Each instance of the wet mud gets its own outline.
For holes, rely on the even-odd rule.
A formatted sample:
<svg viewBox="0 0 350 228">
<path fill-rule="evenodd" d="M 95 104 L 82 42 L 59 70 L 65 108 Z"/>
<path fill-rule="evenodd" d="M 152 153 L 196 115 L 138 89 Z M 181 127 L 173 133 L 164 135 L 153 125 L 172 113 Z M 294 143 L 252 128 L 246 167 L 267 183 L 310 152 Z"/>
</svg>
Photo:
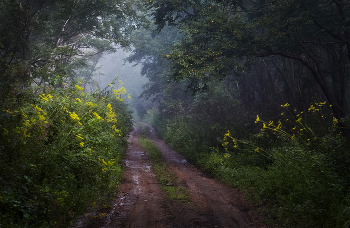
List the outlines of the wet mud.
<svg viewBox="0 0 350 228">
<path fill-rule="evenodd" d="M 91 219 L 87 222 L 79 219 L 74 227 L 88 228 L 97 227 L 109 228 L 116 227 L 125 227 L 129 228 L 144 227 L 179 227 L 183 228 L 192 227 L 229 227 L 231 228 L 266 227 L 265 220 L 257 211 L 250 208 L 242 194 L 235 189 L 226 186 L 214 179 L 210 178 L 188 162 L 186 159 L 171 148 L 163 141 L 157 137 L 153 128 L 145 123 L 134 121 L 139 125 L 147 126 L 149 130 L 148 136 L 161 151 L 165 162 L 169 165 L 170 171 L 174 173 L 177 177 L 177 184 L 186 188 L 190 195 L 190 202 L 185 203 L 168 200 L 162 191 L 153 171 L 147 155 L 143 150 L 138 140 L 139 136 L 139 130 L 134 126 L 128 140 L 129 144 L 124 162 L 125 166 L 123 180 L 120 186 L 118 195 L 110 209 L 104 211 L 106 216 L 100 219 Z"/>
</svg>

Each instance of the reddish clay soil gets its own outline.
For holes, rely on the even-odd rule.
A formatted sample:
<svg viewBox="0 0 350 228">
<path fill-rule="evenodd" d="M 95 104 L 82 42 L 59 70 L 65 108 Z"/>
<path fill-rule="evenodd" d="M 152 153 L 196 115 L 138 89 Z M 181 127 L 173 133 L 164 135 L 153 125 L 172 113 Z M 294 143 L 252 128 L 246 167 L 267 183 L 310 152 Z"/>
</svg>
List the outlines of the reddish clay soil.
<svg viewBox="0 0 350 228">
<path fill-rule="evenodd" d="M 208 177 L 195 167 L 187 162 L 185 158 L 180 155 L 156 136 L 153 128 L 146 124 L 135 121 L 137 123 L 149 127 L 149 137 L 161 151 L 165 162 L 169 165 L 170 169 L 177 177 L 177 184 L 186 188 L 190 195 L 190 202 L 185 203 L 175 202 L 166 198 L 159 185 L 153 172 L 147 155 L 143 150 L 138 141 L 139 133 L 135 125 L 129 137 L 129 144 L 124 162 L 125 166 L 124 173 L 124 177 L 119 190 L 118 196 L 110 209 L 101 209 L 100 211 L 89 213 L 89 216 L 83 216 L 75 223 L 74 227 L 86 228 L 99 227 L 109 228 L 116 227 L 151 227 L 179 227 L 183 228 L 206 227 L 225 227 L 229 228 L 266 227 L 264 218 L 262 217 L 246 203 L 244 196 L 235 189 L 226 186 L 214 179 Z M 100 214 L 104 215 L 96 218 Z"/>
</svg>

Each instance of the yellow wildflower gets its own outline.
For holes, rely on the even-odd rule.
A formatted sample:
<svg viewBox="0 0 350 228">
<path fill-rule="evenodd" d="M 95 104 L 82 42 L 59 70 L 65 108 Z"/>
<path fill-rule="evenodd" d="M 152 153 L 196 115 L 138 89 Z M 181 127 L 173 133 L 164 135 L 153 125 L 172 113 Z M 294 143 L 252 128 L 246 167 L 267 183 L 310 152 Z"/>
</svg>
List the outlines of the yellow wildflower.
<svg viewBox="0 0 350 228">
<path fill-rule="evenodd" d="M 338 123 L 338 119 L 334 117 L 333 118 L 333 123 Z"/>
<path fill-rule="evenodd" d="M 84 140 L 84 138 L 79 134 L 77 135 L 76 135 L 79 139 Z"/>
<path fill-rule="evenodd" d="M 85 103 L 91 107 L 93 107 L 98 106 L 96 105 L 91 102 L 87 102 Z"/>
<path fill-rule="evenodd" d="M 257 123 L 261 120 L 260 119 L 258 114 L 255 122 L 256 123 Z"/>
<path fill-rule="evenodd" d="M 76 88 L 80 91 L 82 91 L 84 89 L 78 85 L 75 85 L 75 89 Z"/>
<path fill-rule="evenodd" d="M 45 119 L 45 117 L 43 115 L 39 114 L 38 117 L 39 115 L 39 120 L 44 121 Z"/>
<path fill-rule="evenodd" d="M 116 133 L 119 133 L 119 131 L 114 124 L 112 127 Z"/>
<path fill-rule="evenodd" d="M 273 130 L 276 131 L 280 129 L 282 125 L 280 120 L 279 119 L 279 123 L 278 126 Z"/>
<path fill-rule="evenodd" d="M 35 107 L 35 108 L 38 112 L 43 111 L 40 107 L 36 106 Z"/>
<path fill-rule="evenodd" d="M 70 113 L 70 117 L 73 119 L 75 119 L 80 120 L 77 114 L 74 112 L 73 113 L 69 112 Z"/>
<path fill-rule="evenodd" d="M 119 94 L 119 90 L 115 90 L 117 89 L 113 90 L 114 93 L 117 97 Z"/>
<path fill-rule="evenodd" d="M 127 93 L 125 88 L 123 86 L 122 88 L 121 86 L 120 91 L 122 94 L 126 94 Z"/>
<path fill-rule="evenodd" d="M 82 102 L 81 99 L 77 98 L 75 99 L 79 102 Z"/>
<path fill-rule="evenodd" d="M 84 142 L 80 142 L 80 144 L 78 144 L 82 147 L 84 147 Z"/>
<path fill-rule="evenodd" d="M 52 95 L 48 94 L 49 95 L 43 94 L 38 96 L 41 98 L 46 102 L 50 101 L 48 100 L 51 99 L 54 97 Z"/>
<path fill-rule="evenodd" d="M 96 112 L 93 112 L 93 113 L 96 117 L 98 120 L 103 120 L 103 118 L 99 116 Z"/>
<path fill-rule="evenodd" d="M 281 107 L 285 108 L 290 106 L 290 104 L 286 103 L 285 105 L 281 105 Z"/>
</svg>

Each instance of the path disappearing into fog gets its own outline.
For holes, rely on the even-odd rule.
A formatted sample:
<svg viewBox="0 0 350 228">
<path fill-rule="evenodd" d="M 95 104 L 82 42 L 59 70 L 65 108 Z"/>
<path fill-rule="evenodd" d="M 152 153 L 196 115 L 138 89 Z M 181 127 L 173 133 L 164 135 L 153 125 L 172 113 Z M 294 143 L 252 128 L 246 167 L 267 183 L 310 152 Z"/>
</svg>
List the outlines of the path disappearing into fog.
<svg viewBox="0 0 350 228">
<path fill-rule="evenodd" d="M 142 148 L 139 142 L 140 130 L 134 125 L 128 140 L 129 144 L 124 161 L 125 166 L 123 179 L 119 189 L 118 195 L 111 208 L 106 209 L 101 209 L 88 219 L 78 219 L 76 227 L 90 228 L 95 227 L 107 228 L 118 227 L 136 228 L 140 227 L 179 227 L 183 228 L 192 227 L 231 227 L 229 228 L 268 227 L 263 223 L 264 219 L 246 203 L 244 196 L 235 189 L 226 186 L 214 179 L 210 178 L 191 164 L 183 157 L 171 148 L 162 140 L 157 137 L 153 128 L 145 123 L 135 121 L 133 122 L 148 128 L 148 136 L 162 152 L 164 162 L 168 164 L 171 170 L 177 177 L 177 185 L 186 188 L 190 195 L 190 202 L 183 203 L 179 202 L 169 201 L 161 190 L 160 185 L 157 181 L 147 154 Z"/>
</svg>

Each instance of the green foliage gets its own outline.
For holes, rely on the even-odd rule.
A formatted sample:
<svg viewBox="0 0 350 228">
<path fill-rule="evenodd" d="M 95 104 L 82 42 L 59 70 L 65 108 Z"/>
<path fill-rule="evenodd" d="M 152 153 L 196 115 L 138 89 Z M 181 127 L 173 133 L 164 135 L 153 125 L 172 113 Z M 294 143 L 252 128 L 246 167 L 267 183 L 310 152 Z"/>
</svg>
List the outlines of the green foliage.
<svg viewBox="0 0 350 228">
<path fill-rule="evenodd" d="M 313 153 L 299 148 L 291 147 L 281 147 L 270 152 L 270 158 L 273 163 L 266 169 L 241 164 L 239 157 L 234 156 L 226 158 L 231 161 L 222 162 L 215 170 L 213 174 L 225 182 L 236 187 L 243 189 L 247 189 L 253 199 L 257 202 L 266 202 L 271 209 L 268 212 L 270 216 L 274 216 L 278 222 L 287 226 L 310 227 L 335 227 L 337 217 L 339 212 L 348 206 L 343 202 L 344 194 L 341 183 L 341 179 L 332 169 L 327 158 L 321 154 L 316 155 Z M 348 215 L 341 214 L 343 221 L 349 219 Z M 217 154 L 220 159 L 225 160 L 224 156 Z"/>
<path fill-rule="evenodd" d="M 53 90 L 51 86 L 36 89 L 40 92 L 39 96 L 33 95 L 31 99 L 9 109 L 1 110 L 1 116 L 0 136 L 1 141 L 0 166 L 1 179 L 0 196 L 0 205 L 1 227 L 60 227 L 68 225 L 73 221 L 74 217 L 96 203 L 99 197 L 108 197 L 121 179 L 121 163 L 127 143 L 125 137 L 130 130 L 131 122 L 125 104 L 112 96 L 104 98 L 84 93 L 80 83 L 60 89 Z"/>
<path fill-rule="evenodd" d="M 152 15 L 160 30 L 167 23 L 176 25 L 183 34 L 182 40 L 173 44 L 172 49 L 166 56 L 170 61 L 171 78 L 176 81 L 191 80 L 190 88 L 195 91 L 205 89 L 212 80 L 225 79 L 228 75 L 245 76 L 246 72 L 251 70 L 251 66 L 257 63 L 256 59 L 271 56 L 278 56 L 301 64 L 312 77 L 322 93 L 332 105 L 332 108 L 336 118 L 344 117 L 347 112 L 346 98 L 347 98 L 345 85 L 350 81 L 345 69 L 348 67 L 350 58 L 347 54 L 349 47 L 348 36 L 350 28 L 348 15 L 350 11 L 349 4 L 337 1 L 293 0 L 282 1 L 278 0 L 262 1 L 258 0 L 249 2 L 232 0 L 224 1 L 197 1 L 187 0 L 170 4 L 164 0 L 156 0 L 145 3 L 152 9 Z M 265 65 L 267 71 L 272 70 Z M 256 89 L 257 93 L 262 92 Z M 308 83 L 312 83 L 309 78 Z"/>
<path fill-rule="evenodd" d="M 349 191 L 349 177 L 343 173 L 348 173 L 349 156 L 346 152 L 348 148 L 347 140 L 342 136 L 340 121 L 328 113 L 329 105 L 325 102 L 316 102 L 308 107 L 306 113 L 291 108 L 289 104 L 281 105 L 282 114 L 273 121 L 264 121 L 259 115 L 255 119 L 255 124 L 259 129 L 251 127 L 244 129 L 252 135 L 240 134 L 242 126 L 251 126 L 247 123 L 231 125 L 230 131 L 224 130 L 224 122 L 220 122 L 216 125 L 210 125 L 211 118 L 204 114 L 210 106 L 208 99 L 204 99 L 197 104 L 191 105 L 191 112 L 182 112 L 161 122 L 166 125 L 165 138 L 169 144 L 199 166 L 200 168 L 230 185 L 241 189 L 246 192 L 255 203 L 259 204 L 264 203 L 268 208 L 264 207 L 266 211 L 277 223 L 290 227 L 346 227 L 350 218 L 347 212 L 349 207 L 348 195 Z M 220 102 L 219 97 L 214 96 L 215 101 Z M 195 116 L 205 118 L 203 122 Z M 196 105 L 200 105 L 196 112 Z M 224 104 L 217 103 L 219 107 Z M 227 123 L 233 122 L 234 118 Z"/>
<path fill-rule="evenodd" d="M 39 85 L 43 83 L 52 81 L 58 76 L 62 78 L 70 78 L 85 77 L 88 82 L 95 70 L 96 60 L 100 58 L 102 52 L 115 51 L 114 43 L 126 48 L 128 44 L 128 38 L 132 30 L 144 22 L 143 17 L 132 8 L 139 6 L 140 12 L 142 8 L 136 1 L 123 2 L 116 0 L 99 1 L 95 0 L 87 1 L 61 0 L 48 1 L 34 0 L 29 2 L 5 0 L 1 2 L 0 15 L 0 66 L 0 87 L 1 101 L 12 92 L 7 88 L 12 84 L 20 84 L 27 87 L 27 83 L 35 83 Z M 62 83 L 58 83 L 54 86 L 62 87 Z M 89 66 L 89 70 L 81 68 Z"/>
</svg>

